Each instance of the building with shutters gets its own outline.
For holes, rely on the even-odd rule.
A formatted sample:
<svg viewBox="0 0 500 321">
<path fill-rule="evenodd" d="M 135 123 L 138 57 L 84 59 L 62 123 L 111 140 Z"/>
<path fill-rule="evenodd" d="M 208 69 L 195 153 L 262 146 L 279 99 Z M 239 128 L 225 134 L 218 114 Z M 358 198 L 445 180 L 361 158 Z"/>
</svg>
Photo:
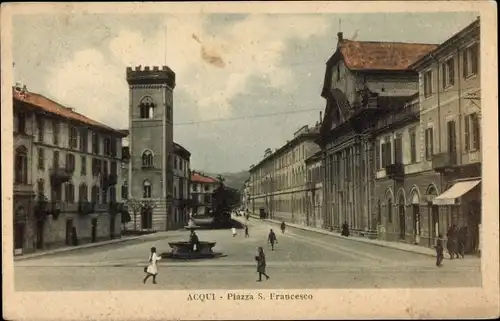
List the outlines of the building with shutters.
<svg viewBox="0 0 500 321">
<path fill-rule="evenodd" d="M 29 92 L 25 86 L 17 85 L 13 88 L 14 130 L 14 249 L 15 255 L 67 245 L 73 245 L 120 237 L 121 203 L 116 191 L 122 186 L 121 165 L 121 140 L 123 133 L 91 119 L 77 112 L 72 108 L 64 106 L 37 93 Z"/>
<path fill-rule="evenodd" d="M 411 69 L 410 65 L 436 48 L 433 44 L 362 41 L 344 39 L 342 33 L 338 33 L 337 49 L 327 62 L 322 96 L 327 101 L 318 142 L 322 150 L 322 160 L 324 167 L 323 194 L 323 225 L 328 229 L 339 231 L 343 223 L 348 224 L 352 234 L 373 237 L 377 237 L 377 231 L 380 221 L 376 211 L 378 195 L 375 194 L 376 174 L 379 166 L 376 162 L 377 145 L 374 134 L 379 119 L 387 118 L 403 109 L 419 90 L 418 73 Z"/>
<path fill-rule="evenodd" d="M 467 229 L 466 253 L 479 252 L 481 213 L 481 142 L 480 129 L 481 125 L 480 42 L 480 22 L 479 18 L 414 63 L 410 67 L 418 72 L 419 76 L 420 134 L 420 171 L 418 180 L 415 184 L 414 191 L 406 190 L 406 216 L 415 217 L 415 213 L 419 213 L 419 225 L 415 230 L 420 233 L 420 243 L 432 247 L 439 232 L 446 236 L 447 229 L 453 224 Z"/>
<path fill-rule="evenodd" d="M 192 205 L 194 208 L 193 214 L 196 216 L 203 216 L 208 215 L 212 210 L 212 195 L 215 190 L 219 186 L 219 181 L 214 178 L 196 171 L 191 171 L 190 188 L 190 197 L 192 201 Z"/>
<path fill-rule="evenodd" d="M 323 188 L 324 170 L 322 160 L 322 152 L 320 150 L 305 160 L 307 174 L 306 189 L 307 193 L 306 200 L 306 225 L 319 228 L 324 227 L 322 206 L 323 208 Z"/>
<path fill-rule="evenodd" d="M 285 144 L 273 152 L 269 148 L 265 151 L 263 159 L 250 169 L 251 192 L 250 199 L 252 213 L 257 216 L 262 210 L 272 219 L 304 225 L 308 225 L 308 197 L 309 191 L 307 183 L 307 171 L 306 160 L 320 150 L 315 141 L 319 135 L 319 122 L 313 127 L 303 126 L 295 132 L 293 138 Z"/>
<path fill-rule="evenodd" d="M 173 214 L 169 223 L 169 229 L 180 228 L 187 225 L 189 219 L 189 215 L 191 207 L 190 198 L 190 185 L 191 176 L 190 161 L 191 153 L 181 145 L 174 142 L 173 151 L 173 186 Z"/>
</svg>

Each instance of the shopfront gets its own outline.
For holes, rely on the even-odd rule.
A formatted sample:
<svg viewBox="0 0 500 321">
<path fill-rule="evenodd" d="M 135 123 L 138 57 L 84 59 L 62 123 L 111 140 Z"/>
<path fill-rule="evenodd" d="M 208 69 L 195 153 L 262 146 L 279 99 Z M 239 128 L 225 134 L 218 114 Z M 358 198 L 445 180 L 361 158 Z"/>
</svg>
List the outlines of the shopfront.
<svg viewBox="0 0 500 321">
<path fill-rule="evenodd" d="M 458 228 L 467 227 L 467 237 L 465 247 L 465 252 L 470 254 L 475 253 L 480 254 L 480 245 L 481 205 L 481 178 L 471 178 L 469 179 L 463 179 L 454 181 L 453 185 L 443 193 L 432 200 L 434 205 L 447 208 L 446 212 L 449 216 L 448 222 L 452 224 L 456 224 Z"/>
</svg>

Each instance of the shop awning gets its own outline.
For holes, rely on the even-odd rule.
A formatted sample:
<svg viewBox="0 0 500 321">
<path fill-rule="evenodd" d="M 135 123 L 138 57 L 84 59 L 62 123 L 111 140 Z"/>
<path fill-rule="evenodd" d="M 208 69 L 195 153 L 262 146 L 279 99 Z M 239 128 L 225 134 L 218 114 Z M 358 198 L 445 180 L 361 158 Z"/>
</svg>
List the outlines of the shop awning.
<svg viewBox="0 0 500 321">
<path fill-rule="evenodd" d="M 461 181 L 456 183 L 449 189 L 442 194 L 436 197 L 433 201 L 433 205 L 456 205 L 456 199 L 460 197 L 465 194 L 480 183 L 482 180 L 471 180 L 469 181 Z"/>
</svg>

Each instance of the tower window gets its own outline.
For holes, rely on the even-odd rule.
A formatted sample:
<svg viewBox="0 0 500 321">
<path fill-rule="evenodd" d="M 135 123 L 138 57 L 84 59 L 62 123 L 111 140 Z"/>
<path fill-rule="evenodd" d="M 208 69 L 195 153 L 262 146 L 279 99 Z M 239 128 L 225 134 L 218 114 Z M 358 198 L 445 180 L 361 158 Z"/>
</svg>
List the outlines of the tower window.
<svg viewBox="0 0 500 321">
<path fill-rule="evenodd" d="M 143 184 L 143 198 L 151 198 L 151 184 L 147 179 Z"/>
<path fill-rule="evenodd" d="M 143 119 L 153 119 L 153 110 L 155 106 L 153 99 L 150 97 L 144 97 L 141 101 L 139 105 L 140 111 L 140 118 Z"/>
<path fill-rule="evenodd" d="M 145 168 L 152 168 L 153 166 L 153 153 L 149 150 L 147 150 L 143 152 L 142 157 L 142 167 Z"/>
</svg>

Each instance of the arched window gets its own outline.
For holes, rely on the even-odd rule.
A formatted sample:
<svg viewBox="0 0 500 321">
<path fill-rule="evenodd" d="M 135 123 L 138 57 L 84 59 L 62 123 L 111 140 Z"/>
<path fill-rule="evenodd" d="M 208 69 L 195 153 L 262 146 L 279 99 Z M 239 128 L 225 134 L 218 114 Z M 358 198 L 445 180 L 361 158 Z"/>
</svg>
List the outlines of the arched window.
<svg viewBox="0 0 500 321">
<path fill-rule="evenodd" d="M 151 187 L 151 183 L 147 180 L 143 182 L 143 198 L 151 198 L 151 191 L 152 191 Z"/>
<path fill-rule="evenodd" d="M 153 166 L 153 155 L 152 151 L 148 150 L 147 150 L 143 152 L 142 157 L 142 167 L 145 168 L 152 168 Z"/>
<path fill-rule="evenodd" d="M 154 102 L 152 98 L 148 96 L 145 96 L 141 101 L 139 105 L 140 111 L 140 118 L 143 119 L 152 119 L 153 117 L 153 110 L 155 106 Z"/>
<path fill-rule="evenodd" d="M 67 182 L 65 186 L 65 198 L 67 203 L 72 204 L 74 203 L 75 197 L 75 190 L 74 186 L 71 182 Z"/>
<path fill-rule="evenodd" d="M 27 182 L 27 151 L 26 147 L 22 146 L 18 148 L 17 147 L 15 154 L 15 183 L 22 184 L 26 184 Z"/>
</svg>

